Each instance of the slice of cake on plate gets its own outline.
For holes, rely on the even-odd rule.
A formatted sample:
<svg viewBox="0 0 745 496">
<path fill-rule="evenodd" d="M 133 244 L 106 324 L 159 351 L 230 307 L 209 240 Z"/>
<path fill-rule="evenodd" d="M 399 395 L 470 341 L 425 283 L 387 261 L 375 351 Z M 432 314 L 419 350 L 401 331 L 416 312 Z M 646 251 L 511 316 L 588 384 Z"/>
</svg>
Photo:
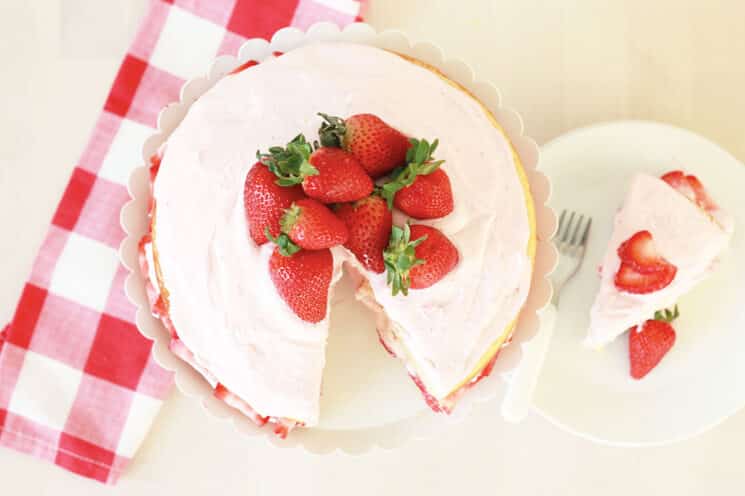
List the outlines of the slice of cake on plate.
<svg viewBox="0 0 745 496">
<path fill-rule="evenodd" d="M 601 286 L 591 310 L 591 324 L 584 344 L 592 348 L 602 347 L 630 329 L 642 333 L 649 320 L 670 322 L 678 315 L 672 310 L 680 297 L 692 289 L 715 269 L 718 258 L 728 245 L 733 231 L 733 221 L 710 197 L 697 177 L 674 170 L 659 178 L 643 174 L 634 176 L 622 207 L 615 217 L 614 228 L 601 268 Z M 655 340 L 665 342 L 668 349 L 672 344 L 667 336 Z M 631 335 L 630 340 L 635 341 L 637 336 Z"/>
<path fill-rule="evenodd" d="M 533 203 L 524 171 L 511 144 L 487 109 L 469 93 L 429 66 L 384 50 L 356 44 L 318 43 L 287 52 L 225 77 L 196 101 L 168 141 L 154 176 L 151 231 L 142 244 L 143 266 L 150 281 L 151 303 L 172 334 L 172 349 L 211 381 L 217 396 L 261 424 L 270 421 L 281 435 L 296 425 L 317 425 L 332 291 L 346 270 L 359 278 L 358 298 L 374 309 L 379 332 L 382 343 L 405 363 L 432 409 L 450 411 L 459 393 L 489 372 L 499 350 L 508 341 L 530 289 L 536 244 Z"/>
</svg>

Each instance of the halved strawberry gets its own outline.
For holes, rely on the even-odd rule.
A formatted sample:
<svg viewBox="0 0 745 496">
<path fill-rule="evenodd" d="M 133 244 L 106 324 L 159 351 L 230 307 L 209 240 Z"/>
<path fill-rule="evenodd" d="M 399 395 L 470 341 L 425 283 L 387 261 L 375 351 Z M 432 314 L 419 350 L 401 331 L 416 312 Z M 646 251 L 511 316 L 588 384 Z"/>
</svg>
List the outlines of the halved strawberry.
<svg viewBox="0 0 745 496">
<path fill-rule="evenodd" d="M 683 171 L 675 170 L 665 174 L 660 178 L 667 183 L 690 200 L 698 205 L 703 209 L 710 212 L 718 209 L 717 205 L 709 195 L 702 183 L 695 175 L 686 175 Z"/>
<path fill-rule="evenodd" d="M 666 266 L 671 265 L 658 252 L 655 246 L 652 235 L 649 231 L 644 230 L 636 233 L 630 238 L 619 246 L 617 253 L 622 262 L 628 264 L 636 271 L 643 274 L 648 274 L 665 270 Z"/>
<path fill-rule="evenodd" d="M 709 195 L 705 188 L 699 179 L 693 175 L 688 175 L 687 178 L 689 184 L 695 194 L 696 201 L 699 206 L 705 210 L 709 211 L 718 210 L 718 206 Z"/>
<path fill-rule="evenodd" d="M 623 262 L 615 276 L 615 286 L 620 290 L 635 294 L 645 294 L 654 292 L 662 289 L 668 286 L 673 280 L 677 272 L 677 268 L 671 264 L 665 265 L 663 269 L 658 271 L 646 274 L 636 271 L 632 265 Z"/>
<path fill-rule="evenodd" d="M 654 319 L 647 320 L 641 327 L 632 328 L 629 333 L 629 347 L 630 375 L 637 380 L 644 377 L 659 364 L 662 359 L 675 344 L 676 334 L 671 324 L 679 315 L 677 306 L 674 311 L 666 310 L 662 312 L 657 312 Z"/>
</svg>

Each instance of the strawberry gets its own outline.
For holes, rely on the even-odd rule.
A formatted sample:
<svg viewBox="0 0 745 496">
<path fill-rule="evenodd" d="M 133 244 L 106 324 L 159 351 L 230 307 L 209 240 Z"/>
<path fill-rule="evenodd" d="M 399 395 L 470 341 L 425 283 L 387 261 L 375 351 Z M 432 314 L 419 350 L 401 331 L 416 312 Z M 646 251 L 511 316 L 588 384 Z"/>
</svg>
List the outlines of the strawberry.
<svg viewBox="0 0 745 496">
<path fill-rule="evenodd" d="M 349 231 L 349 238 L 345 245 L 356 257 L 366 269 L 378 273 L 384 272 L 385 268 L 383 257 L 383 253 L 388 243 L 392 226 L 392 213 L 387 207 L 386 202 L 379 196 L 373 195 L 356 202 L 340 205 L 336 211 L 337 216 L 345 223 Z"/>
<path fill-rule="evenodd" d="M 305 177 L 302 184 L 303 190 L 309 197 L 314 198 L 324 203 L 338 203 L 355 201 L 366 197 L 372 193 L 374 185 L 372 180 L 353 155 L 339 148 L 321 147 L 312 153 L 309 158 L 310 164 L 316 168 L 318 174 Z"/>
<path fill-rule="evenodd" d="M 290 186 L 301 184 L 305 194 L 324 203 L 332 203 L 354 201 L 363 198 L 373 191 L 373 182 L 353 155 L 338 148 L 326 147 L 318 148 L 318 143 L 315 143 L 316 150 L 301 133 L 284 147 L 276 146 L 270 148 L 268 153 L 257 153 L 258 158 L 277 176 L 277 185 Z"/>
<path fill-rule="evenodd" d="M 403 228 L 393 226 L 388 247 L 384 253 L 384 260 L 387 271 L 387 283 L 392 286 L 392 292 L 394 296 L 400 292 L 407 296 L 409 289 L 423 289 L 431 286 L 447 275 L 458 263 L 459 257 L 456 247 L 452 243 L 441 231 L 430 226 L 422 225 L 409 226 L 407 223 Z"/>
<path fill-rule="evenodd" d="M 657 251 L 655 247 L 651 232 L 645 230 L 637 232 L 630 238 L 619 246 L 617 253 L 622 262 L 631 266 L 633 270 L 642 274 L 648 274 L 665 270 L 669 263 Z"/>
<path fill-rule="evenodd" d="M 450 181 L 446 173 L 438 167 L 444 162 L 436 160 L 432 156 L 439 143 L 435 138 L 431 145 L 425 140 L 411 139 L 412 146 L 407 153 L 407 165 L 394 171 L 391 180 L 382 187 L 382 195 L 387 201 L 390 208 L 394 205 L 409 216 L 419 219 L 430 219 L 444 217 L 453 211 L 454 203 Z"/>
<path fill-rule="evenodd" d="M 433 219 L 443 217 L 451 213 L 454 207 L 454 202 L 449 177 L 442 169 L 438 169 L 430 174 L 417 177 L 412 184 L 404 188 L 395 195 L 394 202 L 395 207 L 412 217 L 418 219 Z"/>
<path fill-rule="evenodd" d="M 320 141 L 323 146 L 341 147 L 355 156 L 369 175 L 375 178 L 382 176 L 404 163 L 408 149 L 410 145 L 406 136 L 373 114 L 357 114 L 344 119 L 319 113 L 324 120 L 319 130 Z"/>
<path fill-rule="evenodd" d="M 718 206 L 709 195 L 707 191 L 699 179 L 693 175 L 688 175 L 687 178 L 689 184 L 695 194 L 696 202 L 700 207 L 709 212 L 718 210 Z"/>
<path fill-rule="evenodd" d="M 306 197 L 299 186 L 283 187 L 276 184 L 276 177 L 267 167 L 260 163 L 255 163 L 249 171 L 246 177 L 244 187 L 244 205 L 251 238 L 260 246 L 268 241 L 265 233 L 267 229 L 272 236 L 278 236 L 280 232 L 280 219 L 284 213 L 285 209 L 289 208 L 295 200 L 299 200 Z"/>
<path fill-rule="evenodd" d="M 270 238 L 286 252 L 298 251 L 289 245 L 293 243 L 299 247 L 308 250 L 320 250 L 343 244 L 347 242 L 349 235 L 346 225 L 326 206 L 314 199 L 306 198 L 293 203 L 280 220 L 282 234 L 277 238 Z"/>
<path fill-rule="evenodd" d="M 665 174 L 660 178 L 667 183 L 690 200 L 706 211 L 710 212 L 718 209 L 717 205 L 709 195 L 702 183 L 695 175 L 687 175 L 683 172 L 679 170 L 675 170 Z"/>
<path fill-rule="evenodd" d="M 672 281 L 676 275 L 677 269 L 674 265 L 669 264 L 664 266 L 662 270 L 645 274 L 636 271 L 630 264 L 622 263 L 615 277 L 614 283 L 619 290 L 635 294 L 645 294 L 654 292 L 662 289 L 668 286 Z"/>
<path fill-rule="evenodd" d="M 675 331 L 671 324 L 680 314 L 676 305 L 674 311 L 666 310 L 662 312 L 657 312 L 654 319 L 647 320 L 641 327 L 632 328 L 629 333 L 629 349 L 630 371 L 631 377 L 638 380 L 646 376 L 651 370 L 655 368 L 675 343 L 676 335 Z"/>
<path fill-rule="evenodd" d="M 329 249 L 310 251 L 303 250 L 287 256 L 282 253 L 282 249 L 278 246 L 271 255 L 269 262 L 270 276 L 279 294 L 298 317 L 307 322 L 316 323 L 324 319 L 327 313 L 328 296 L 333 270 L 333 257 Z"/>
</svg>

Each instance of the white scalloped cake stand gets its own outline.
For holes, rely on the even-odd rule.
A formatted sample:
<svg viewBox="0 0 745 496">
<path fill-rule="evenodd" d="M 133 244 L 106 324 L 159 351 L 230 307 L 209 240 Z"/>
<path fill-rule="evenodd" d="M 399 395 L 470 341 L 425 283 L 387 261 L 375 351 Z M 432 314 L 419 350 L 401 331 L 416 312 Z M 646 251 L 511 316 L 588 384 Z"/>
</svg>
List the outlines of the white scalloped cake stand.
<svg viewBox="0 0 745 496">
<path fill-rule="evenodd" d="M 503 381 L 520 361 L 522 345 L 532 339 L 539 327 L 538 311 L 550 300 L 551 288 L 547 275 L 555 264 L 555 252 L 549 240 L 556 224 L 554 212 L 545 205 L 551 189 L 547 178 L 536 170 L 539 153 L 535 141 L 523 135 L 523 124 L 518 114 L 501 106 L 499 92 L 492 84 L 474 79 L 473 71 L 462 62 L 444 58 L 440 49 L 431 44 L 421 43 L 412 44 L 403 34 L 396 32 L 377 33 L 370 25 L 358 23 L 341 30 L 333 24 L 318 23 L 305 32 L 292 28 L 279 30 L 270 42 L 260 39 L 249 40 L 240 49 L 238 57 L 223 56 L 216 59 L 208 75 L 188 81 L 181 90 L 180 101 L 167 106 L 158 117 L 158 133 L 146 141 L 143 150 L 144 164 L 179 124 L 194 101 L 237 65 L 249 60 L 262 60 L 275 51 L 285 51 L 318 40 L 352 42 L 372 45 L 408 55 L 430 64 L 467 88 L 491 110 L 511 140 L 526 170 L 535 202 L 539 240 L 531 292 L 518 324 L 512 344 L 503 349 L 491 376 L 466 393 L 451 416 L 435 414 L 429 411 L 399 360 L 388 357 L 377 341 L 373 321 L 360 323 L 359 314 L 362 309 L 352 296 L 352 288 L 342 286 L 336 292 L 324 380 L 321 424 L 315 428 L 294 430 L 285 441 L 277 439 L 269 429 L 259 429 L 249 420 L 214 397 L 208 383 L 194 370 L 171 353 L 168 346 L 170 336 L 160 322 L 151 315 L 137 261 L 137 243 L 147 229 L 147 211 L 149 199 L 148 173 L 145 167 L 134 169 L 129 184 L 132 201 L 122 208 L 122 224 L 128 235 L 121 247 L 122 260 L 131 273 L 126 282 L 126 293 L 138 308 L 136 322 L 141 333 L 154 340 L 153 354 L 159 364 L 175 373 L 177 387 L 186 395 L 198 399 L 209 413 L 233 422 L 239 431 L 252 435 L 262 435 L 278 446 L 302 446 L 310 452 L 320 454 L 339 449 L 348 453 L 362 453 L 373 447 L 394 448 L 410 438 L 427 437 L 448 423 L 460 421 L 471 411 L 473 403 L 501 399 L 503 394 Z"/>
</svg>

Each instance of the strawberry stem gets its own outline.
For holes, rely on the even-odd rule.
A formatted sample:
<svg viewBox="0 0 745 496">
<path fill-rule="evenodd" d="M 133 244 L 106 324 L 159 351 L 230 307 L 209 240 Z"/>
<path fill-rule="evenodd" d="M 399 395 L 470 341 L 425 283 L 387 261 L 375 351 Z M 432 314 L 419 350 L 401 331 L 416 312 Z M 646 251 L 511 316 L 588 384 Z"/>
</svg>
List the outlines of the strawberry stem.
<svg viewBox="0 0 745 496">
<path fill-rule="evenodd" d="M 416 257 L 415 248 L 428 238 L 426 235 L 413 241 L 410 240 L 411 235 L 409 223 L 406 223 L 403 228 L 393 225 L 388 247 L 384 252 L 384 263 L 387 270 L 387 284 L 392 287 L 392 295 L 395 296 L 400 292 L 407 296 L 410 285 L 410 269 L 416 266 L 424 264 L 425 261 Z"/>
<path fill-rule="evenodd" d="M 319 134 L 321 145 L 328 147 L 341 147 L 344 135 L 346 134 L 346 125 L 344 119 L 319 112 L 318 115 L 323 118 L 324 121 L 319 129 Z"/>
<path fill-rule="evenodd" d="M 398 168 L 393 171 L 390 181 L 382 186 L 382 196 L 387 202 L 389 209 L 393 209 L 393 201 L 396 193 L 402 189 L 412 184 L 418 176 L 431 174 L 437 170 L 444 161 L 434 159 L 433 155 L 439 144 L 439 140 L 435 139 L 431 144 L 425 139 L 419 140 L 412 138 L 410 140 L 411 145 L 408 149 L 406 159 L 407 165 Z"/>
<path fill-rule="evenodd" d="M 666 309 L 655 312 L 654 319 L 662 322 L 671 323 L 677 319 L 680 315 L 678 305 L 675 305 L 674 310 Z"/>
<path fill-rule="evenodd" d="M 308 161 L 310 156 L 313 151 L 313 146 L 307 142 L 303 134 L 299 134 L 284 147 L 278 146 L 270 147 L 268 153 L 262 153 L 257 150 L 257 159 L 263 164 L 267 166 L 272 173 L 278 178 L 276 184 L 286 187 L 293 186 L 302 183 L 305 177 L 319 174 L 318 170 Z"/>
<path fill-rule="evenodd" d="M 292 241 L 287 234 L 283 233 L 276 237 L 272 236 L 268 227 L 268 225 L 265 229 L 265 234 L 267 238 L 278 246 L 278 250 L 281 255 L 288 257 L 292 256 L 302 249 L 294 243 Z"/>
</svg>

